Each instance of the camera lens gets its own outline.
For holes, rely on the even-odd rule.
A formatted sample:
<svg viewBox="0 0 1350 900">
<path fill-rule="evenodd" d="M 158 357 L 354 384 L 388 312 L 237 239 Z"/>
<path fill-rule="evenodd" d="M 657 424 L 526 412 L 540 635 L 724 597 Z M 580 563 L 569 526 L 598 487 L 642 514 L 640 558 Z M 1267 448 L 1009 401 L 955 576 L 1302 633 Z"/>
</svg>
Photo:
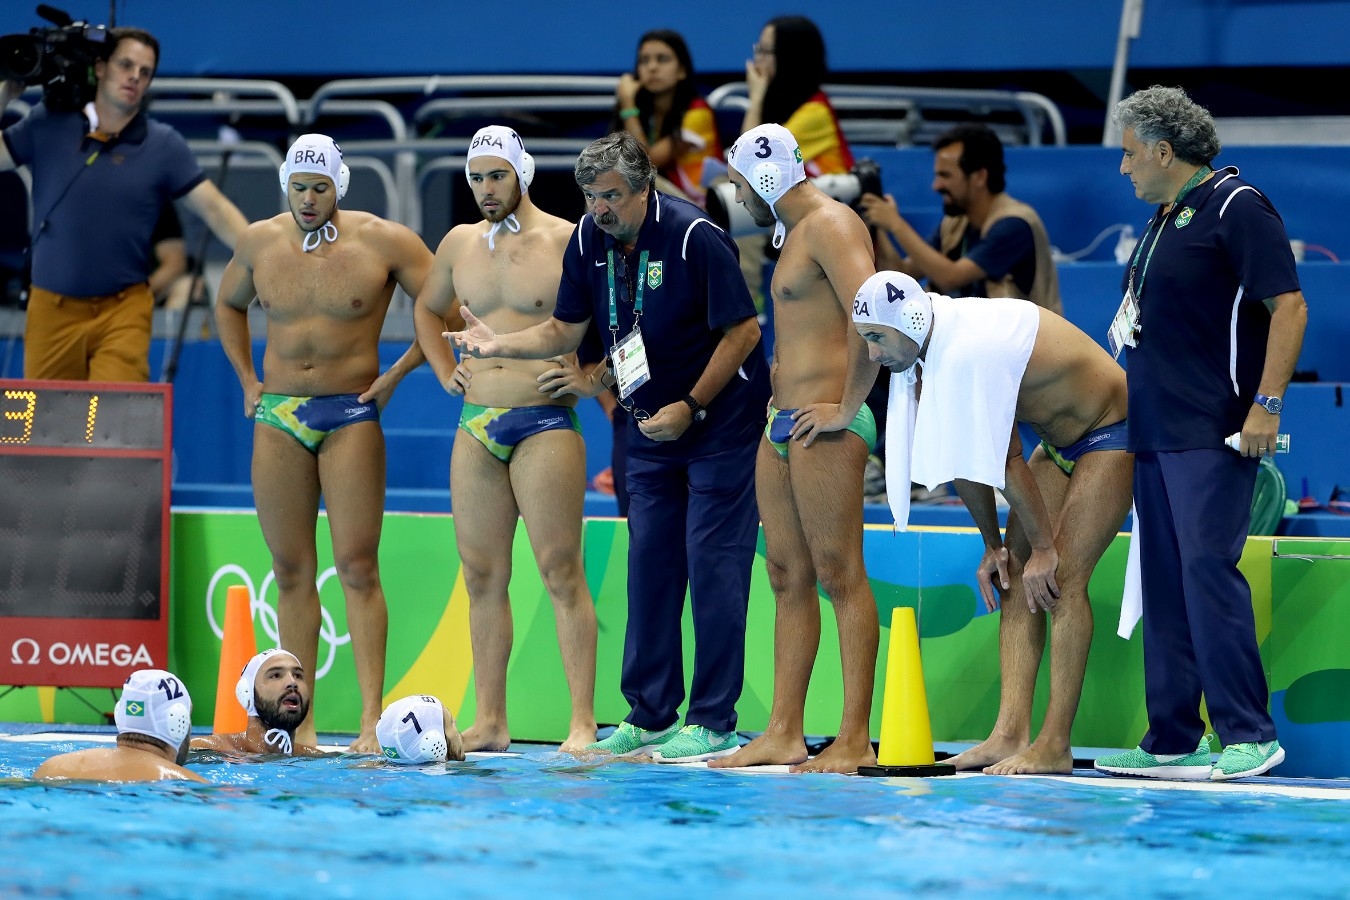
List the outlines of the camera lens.
<svg viewBox="0 0 1350 900">
<path fill-rule="evenodd" d="M 0 78 L 30 82 L 40 72 L 43 54 L 43 43 L 38 37 L 31 35 L 16 35 L 0 36 Z"/>
</svg>

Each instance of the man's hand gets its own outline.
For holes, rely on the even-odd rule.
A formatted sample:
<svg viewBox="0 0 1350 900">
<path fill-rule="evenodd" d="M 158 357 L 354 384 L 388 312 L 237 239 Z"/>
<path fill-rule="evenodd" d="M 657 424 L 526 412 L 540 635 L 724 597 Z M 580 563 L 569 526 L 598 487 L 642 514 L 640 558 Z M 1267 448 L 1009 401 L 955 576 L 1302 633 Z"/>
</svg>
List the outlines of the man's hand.
<svg viewBox="0 0 1350 900">
<path fill-rule="evenodd" d="M 790 432 L 791 440 L 802 440 L 803 447 L 809 447 L 817 436 L 824 433 L 844 430 L 851 423 L 851 419 L 845 418 L 840 408 L 840 403 L 816 403 L 798 409 L 791 416 L 794 423 Z"/>
<path fill-rule="evenodd" d="M 883 197 L 870 193 L 864 193 L 859 201 L 859 212 L 864 221 L 868 224 L 887 231 L 894 232 L 900 227 L 901 220 L 898 210 L 898 206 L 892 194 L 887 194 Z"/>
<path fill-rule="evenodd" d="M 383 410 L 390 398 L 399 380 L 388 370 L 378 376 L 367 389 L 358 396 L 358 402 L 367 403 L 374 400 L 378 409 Z"/>
<path fill-rule="evenodd" d="M 995 588 L 995 583 L 1003 591 L 1010 590 L 1010 582 L 1008 570 L 1009 552 L 1005 546 L 999 545 L 991 548 L 987 547 L 977 569 L 976 579 L 986 610 L 990 613 L 999 607 L 999 597 Z"/>
<path fill-rule="evenodd" d="M 244 390 L 244 414 L 246 418 L 250 419 L 254 418 L 261 402 L 261 398 L 263 391 L 263 384 L 256 381 Z"/>
<path fill-rule="evenodd" d="M 1273 455 L 1276 451 L 1276 437 L 1279 427 L 1280 417 L 1270 413 L 1263 408 L 1253 404 L 1246 418 L 1241 432 L 1240 451 L 1243 456 L 1254 457 Z"/>
<path fill-rule="evenodd" d="M 465 361 L 460 361 L 443 386 L 447 393 L 458 396 L 466 394 L 472 375 Z"/>
<path fill-rule="evenodd" d="M 638 422 L 639 429 L 646 437 L 654 441 L 672 441 L 680 438 L 692 423 L 692 409 L 682 400 L 661 408 L 647 420 Z"/>
<path fill-rule="evenodd" d="M 1060 594 L 1056 579 L 1058 560 L 1057 550 L 1053 546 L 1042 550 L 1033 549 L 1023 571 L 1023 581 L 1028 607 L 1033 614 L 1042 610 L 1051 611 L 1056 607 Z"/>
<path fill-rule="evenodd" d="M 582 371 L 570 356 L 558 356 L 548 359 L 557 366 L 538 375 L 539 392 L 547 394 L 551 399 L 558 399 L 569 394 L 584 398 L 594 397 L 600 392 L 597 388 L 598 379 Z"/>
<path fill-rule="evenodd" d="M 477 358 L 497 356 L 501 354 L 501 345 L 494 330 L 480 320 L 465 306 L 460 308 L 466 325 L 465 331 L 455 332 L 443 332 L 443 336 L 451 341 L 455 346 Z"/>
</svg>

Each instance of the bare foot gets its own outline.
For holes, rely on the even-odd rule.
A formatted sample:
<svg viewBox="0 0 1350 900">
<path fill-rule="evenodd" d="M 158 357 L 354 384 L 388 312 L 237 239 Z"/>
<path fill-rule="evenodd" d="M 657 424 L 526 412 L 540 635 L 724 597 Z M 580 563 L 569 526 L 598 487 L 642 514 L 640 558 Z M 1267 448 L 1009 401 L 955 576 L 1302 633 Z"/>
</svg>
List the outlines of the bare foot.
<svg viewBox="0 0 1350 900">
<path fill-rule="evenodd" d="M 375 755 L 382 755 L 382 750 L 373 729 L 369 731 L 362 731 L 348 747 L 348 752 Z M 297 742 L 304 744 L 303 740 Z"/>
<path fill-rule="evenodd" d="M 869 739 L 854 741 L 846 741 L 837 739 L 818 755 L 790 768 L 791 773 L 826 773 L 855 774 L 861 765 L 877 766 L 877 757 Z"/>
<path fill-rule="evenodd" d="M 1005 738 L 997 735 L 991 735 L 987 740 L 943 762 L 952 765 L 959 771 L 980 769 L 987 772 L 989 767 L 1025 750 L 1028 742 Z"/>
<path fill-rule="evenodd" d="M 597 738 L 597 726 L 593 722 L 586 726 L 572 725 L 568 738 L 559 747 L 559 752 L 575 753 L 584 749 L 590 744 L 595 743 Z"/>
<path fill-rule="evenodd" d="M 1070 749 L 1054 750 L 1041 746 L 1039 740 L 1023 751 L 984 769 L 985 774 L 1007 775 L 1026 774 L 1071 774 L 1073 767 L 1073 757 Z"/>
<path fill-rule="evenodd" d="M 806 761 L 808 756 L 803 736 L 799 735 L 790 737 L 782 734 L 772 734 L 765 732 L 732 755 L 718 759 L 709 760 L 707 764 L 708 768 L 734 768 L 764 765 L 791 765 Z"/>
<path fill-rule="evenodd" d="M 509 749 L 510 742 L 509 733 L 506 728 L 496 728 L 480 727 L 477 724 L 462 732 L 463 744 L 465 752 L 480 751 L 505 751 Z"/>
</svg>

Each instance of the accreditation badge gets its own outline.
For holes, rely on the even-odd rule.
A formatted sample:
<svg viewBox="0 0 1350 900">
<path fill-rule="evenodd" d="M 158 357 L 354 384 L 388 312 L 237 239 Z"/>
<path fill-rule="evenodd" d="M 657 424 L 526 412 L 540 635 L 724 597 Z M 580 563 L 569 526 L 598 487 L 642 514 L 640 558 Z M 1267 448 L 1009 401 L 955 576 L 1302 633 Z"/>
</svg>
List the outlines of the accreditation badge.
<svg viewBox="0 0 1350 900">
<path fill-rule="evenodd" d="M 1141 330 L 1140 321 L 1140 308 L 1132 289 L 1127 289 L 1121 304 L 1111 323 L 1108 333 L 1108 342 L 1113 358 L 1118 359 L 1124 347 L 1137 347 Z"/>
<path fill-rule="evenodd" d="M 642 336 L 636 326 L 629 336 L 617 343 L 611 354 L 620 399 L 627 399 L 636 389 L 650 380 L 650 372 Z"/>
</svg>

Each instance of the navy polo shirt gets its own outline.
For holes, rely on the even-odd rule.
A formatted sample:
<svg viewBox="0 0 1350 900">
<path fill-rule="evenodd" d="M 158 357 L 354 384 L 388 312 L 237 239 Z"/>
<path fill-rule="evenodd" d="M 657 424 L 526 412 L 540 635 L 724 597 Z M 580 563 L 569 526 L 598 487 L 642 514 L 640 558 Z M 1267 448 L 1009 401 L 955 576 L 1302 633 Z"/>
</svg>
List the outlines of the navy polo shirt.
<svg viewBox="0 0 1350 900">
<path fill-rule="evenodd" d="M 32 282 L 39 287 L 65 296 L 86 297 L 107 296 L 146 281 L 153 267 L 152 236 L 164 205 L 187 194 L 207 177 L 184 140 L 173 128 L 139 114 L 116 139 L 106 145 L 87 137 L 88 123 L 83 113 L 53 113 L 40 103 L 29 115 L 2 133 L 15 164 L 29 166 L 33 181 Z"/>
<path fill-rule="evenodd" d="M 1025 220 L 1014 216 L 1007 216 L 993 223 L 983 235 L 972 225 L 968 227 L 961 247 L 952 259 L 969 258 L 985 272 L 988 280 L 1000 281 L 1011 274 L 1017 287 L 1025 293 L 1030 293 L 1036 272 L 1036 261 L 1034 239 L 1031 227 Z M 952 291 L 952 296 L 966 296 L 983 297 L 987 292 L 986 279 L 979 279 L 963 287 Z M 941 249 L 940 231 L 935 231 L 929 242 L 936 249 Z"/>
<path fill-rule="evenodd" d="M 1268 200 L 1229 166 L 1186 194 L 1165 217 L 1159 208 L 1139 244 L 1122 281 L 1122 293 L 1129 284 L 1131 267 L 1141 310 L 1140 346 L 1127 350 L 1127 366 L 1130 451 L 1174 451 L 1220 447 L 1227 436 L 1241 429 L 1260 381 L 1271 319 L 1263 300 L 1301 289 L 1283 221 Z"/>
<path fill-rule="evenodd" d="M 625 256 L 621 245 L 597 227 L 592 216 L 586 214 L 575 229 L 566 251 L 554 318 L 574 324 L 588 322 L 607 355 L 615 343 L 609 324 L 608 257 L 614 253 L 619 342 L 633 331 L 637 280 L 643 280 L 643 306 L 640 325 L 652 377 L 624 401 L 652 414 L 689 394 L 706 368 L 723 334 L 723 328 L 757 315 L 741 272 L 735 243 L 695 205 L 652 191 L 634 250 Z M 664 457 L 710 452 L 756 440 L 763 427 L 770 388 L 761 344 L 756 346 L 730 381 L 707 406 L 708 416 L 675 441 L 657 443 L 642 435 L 635 420 L 630 420 L 628 452 L 638 455 Z M 639 272 L 642 252 L 649 254 L 645 272 Z"/>
</svg>

